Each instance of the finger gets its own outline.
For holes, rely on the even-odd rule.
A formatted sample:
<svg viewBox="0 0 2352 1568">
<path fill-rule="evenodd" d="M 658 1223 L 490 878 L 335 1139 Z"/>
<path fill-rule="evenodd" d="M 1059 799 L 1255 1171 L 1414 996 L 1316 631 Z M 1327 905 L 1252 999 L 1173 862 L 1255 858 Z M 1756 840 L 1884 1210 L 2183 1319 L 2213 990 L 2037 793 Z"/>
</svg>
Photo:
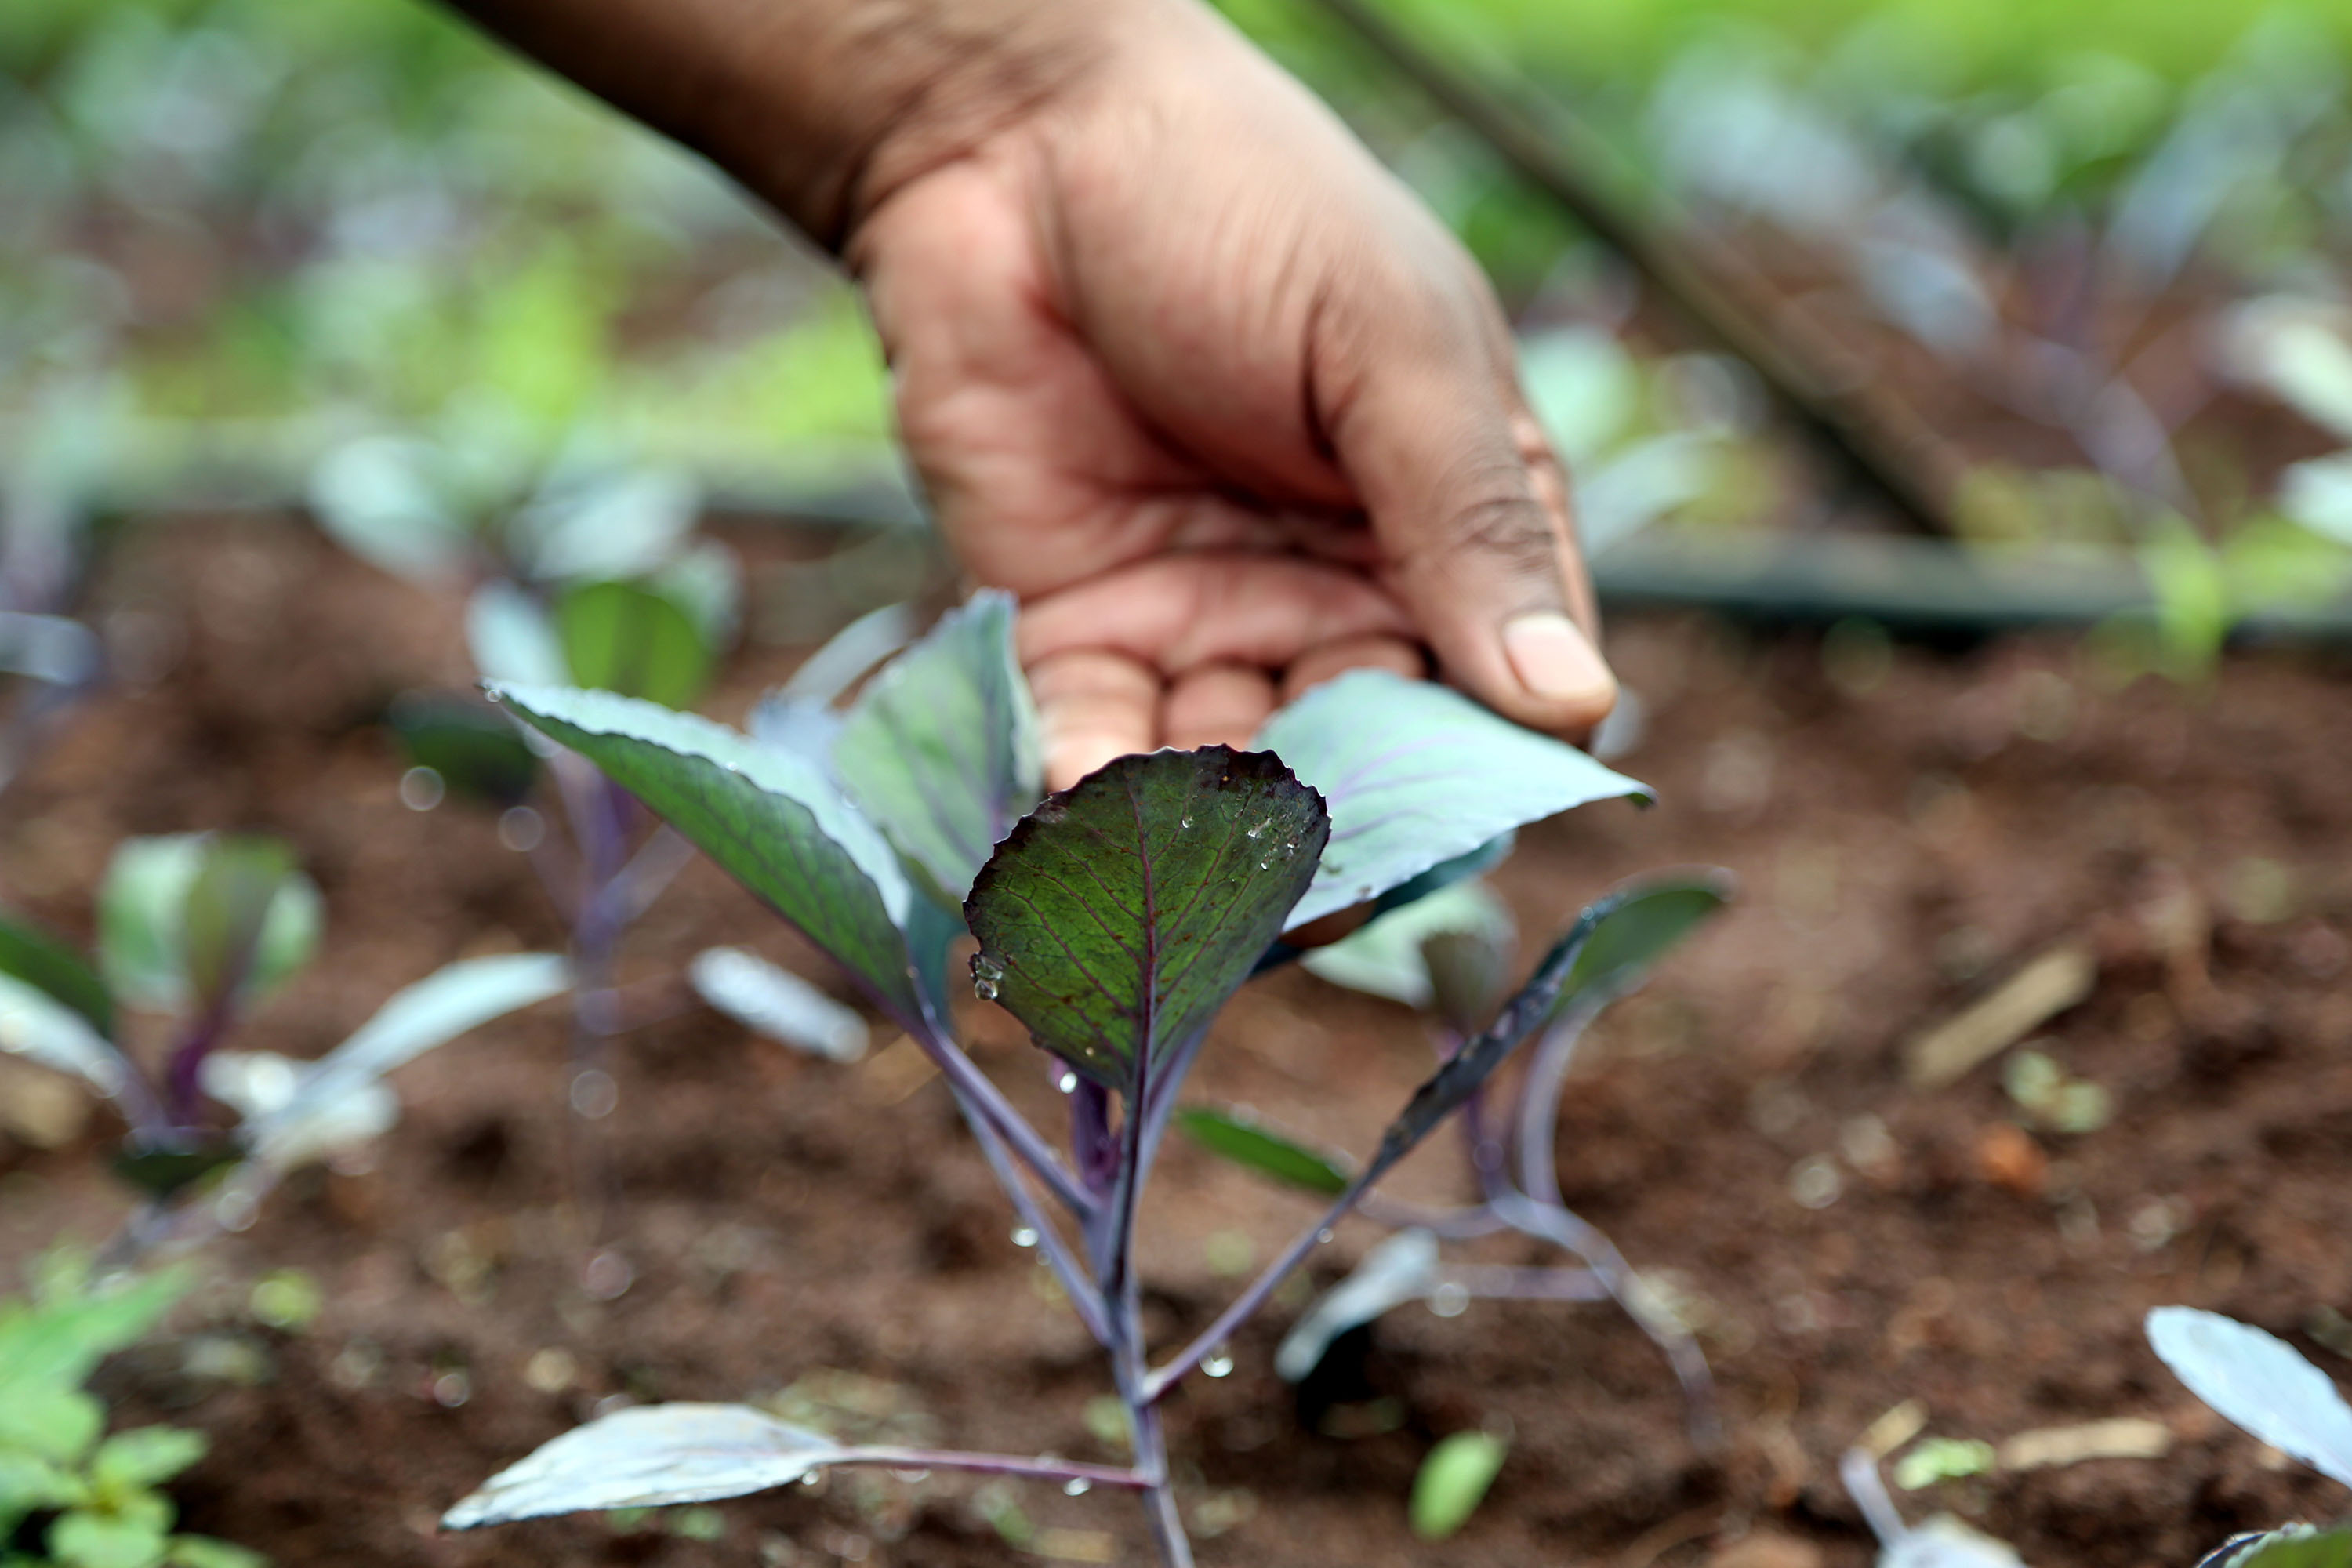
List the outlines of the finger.
<svg viewBox="0 0 2352 1568">
<path fill-rule="evenodd" d="M 1023 608 L 1019 647 L 1026 665 L 1076 648 L 1111 649 L 1173 676 L 1204 664 L 1222 663 L 1283 668 L 1307 648 L 1334 640 L 1372 634 L 1411 638 L 1414 626 L 1404 606 L 1360 572 L 1296 557 L 1242 552 L 1201 552 L 1161 555 L 1030 602 Z"/>
<path fill-rule="evenodd" d="M 1318 384 L 1335 452 L 1363 499 L 1390 563 L 1387 581 L 1411 608 L 1447 676 L 1499 710 L 1527 724 L 1563 733 L 1581 732 L 1603 718 L 1615 700 L 1615 683 L 1589 633 L 1575 618 L 1570 581 L 1578 581 L 1563 485 L 1538 476 L 1529 448 L 1549 458 L 1530 422 L 1522 422 L 1509 367 L 1488 344 L 1481 303 L 1424 299 L 1418 310 L 1390 310 L 1358 322 L 1331 353 L 1338 369 Z"/>
<path fill-rule="evenodd" d="M 1276 692 L 1273 679 L 1263 669 L 1236 664 L 1211 664 L 1192 670 L 1173 680 L 1164 701 L 1162 731 L 1165 745 L 1186 750 L 1220 743 L 1244 750 L 1276 707 Z"/>
<path fill-rule="evenodd" d="M 1048 789 L 1061 791 L 1121 755 L 1152 750 L 1160 743 L 1161 690 L 1160 678 L 1151 668 L 1119 654 L 1095 649 L 1064 651 L 1029 665 L 1029 680 L 1040 714 Z"/>
<path fill-rule="evenodd" d="M 1315 687 L 1351 669 L 1381 668 L 1412 679 L 1424 678 L 1428 672 L 1426 658 L 1418 645 L 1401 638 L 1374 636 L 1341 639 L 1308 649 L 1291 663 L 1284 676 L 1281 699 L 1286 705 Z"/>
</svg>

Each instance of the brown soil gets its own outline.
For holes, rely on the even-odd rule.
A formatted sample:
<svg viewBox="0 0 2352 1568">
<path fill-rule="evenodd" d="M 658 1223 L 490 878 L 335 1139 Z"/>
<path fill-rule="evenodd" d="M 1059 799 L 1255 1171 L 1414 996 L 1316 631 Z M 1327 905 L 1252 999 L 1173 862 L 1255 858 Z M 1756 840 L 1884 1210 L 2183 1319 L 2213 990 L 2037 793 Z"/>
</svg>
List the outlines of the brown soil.
<svg viewBox="0 0 2352 1568">
<path fill-rule="evenodd" d="M 2352 1297 L 2343 1195 L 2352 1171 L 2352 716 L 2342 672 L 2271 657 L 2232 658 L 2208 690 L 2107 686 L 2060 641 L 1869 657 L 1685 620 L 1621 624 L 1612 649 L 1653 716 L 1626 767 L 1660 787 L 1658 808 L 1594 807 L 1533 834 L 1499 880 L 1532 931 L 1549 931 L 1612 880 L 1671 862 L 1717 862 L 1741 874 L 1739 906 L 1600 1027 L 1570 1088 L 1559 1147 L 1570 1202 L 1694 1304 L 1731 1417 L 1723 1455 L 1692 1452 L 1672 1377 L 1643 1335 L 1610 1308 L 1478 1303 L 1456 1319 L 1407 1308 L 1351 1348 L 1346 1384 L 1301 1402 L 1267 1364 L 1296 1295 L 1241 1337 L 1232 1376 L 1196 1381 L 1172 1402 L 1173 1447 L 1208 1564 L 1863 1563 L 1867 1540 L 1833 1473 L 1837 1455 L 1893 1405 L 1923 1401 L 1932 1435 L 1989 1438 L 2099 1417 L 2154 1416 L 2177 1436 L 2169 1457 L 1990 1476 L 1901 1497 L 1913 1518 L 1949 1508 L 2048 1564 L 2185 1563 L 2231 1530 L 2341 1508 L 2341 1497 L 2205 1414 L 2143 1347 L 2140 1314 L 2168 1301 L 2219 1308 L 2289 1335 L 2332 1371 L 2339 1361 L 2301 1332 L 2313 1310 Z M 617 1056 L 624 1097 L 601 1142 L 616 1193 L 604 1240 L 635 1272 L 616 1300 L 583 1290 L 589 1226 L 571 1204 L 562 1009 L 549 1006 L 431 1056 L 401 1078 L 409 1114 L 366 1174 L 314 1173 L 204 1255 L 209 1279 L 160 1342 L 104 1374 L 124 1420 L 167 1416 L 211 1434 L 214 1453 L 178 1487 L 187 1523 L 300 1564 L 1007 1563 L 971 1480 L 861 1476 L 721 1506 L 718 1541 L 587 1520 L 440 1538 L 434 1519 L 474 1483 L 612 1399 L 733 1399 L 800 1385 L 954 1445 L 1111 1458 L 1084 1417 L 1105 1384 L 1097 1356 L 1051 1294 L 940 1088 L 889 1048 L 850 1068 L 789 1056 L 692 1009 L 641 1029 Z M 135 535 L 99 586 L 99 612 L 155 666 L 152 684 L 98 701 L 5 800 L 0 857 L 8 900 L 86 935 L 89 887 L 123 834 L 242 826 L 287 834 L 328 895 L 326 951 L 241 1042 L 314 1055 L 399 985 L 458 955 L 561 941 L 530 871 L 479 812 L 404 810 L 380 713 L 400 689 L 461 683 L 453 606 L 352 563 L 301 530 L 259 521 Z M 1297 1129 L 1363 1149 L 1429 1059 L 1410 1014 L 1287 973 L 1246 992 L 1204 1058 L 1199 1097 L 1246 1101 Z M 2045 1032 L 2042 1049 L 2114 1095 L 2114 1122 L 2087 1135 L 2019 1134 L 1995 1065 L 1933 1095 L 1905 1088 L 1900 1045 L 2051 943 L 2096 945 L 2097 994 Z M 1237 1287 L 1210 1263 L 1270 1253 L 1310 1211 L 1180 1148 L 1148 1216 L 1154 1333 L 1171 1343 Z M 97 1127 L 63 1150 L 0 1149 L 0 1261 L 13 1267 L 62 1233 L 99 1240 L 121 1213 Z M 630 935 L 627 973 L 656 981 L 702 944 L 738 941 L 821 973 L 808 952 L 706 867 L 694 869 Z M 1402 1501 L 1433 1437 L 1482 1423 L 1511 1431 L 1511 1456 L 1486 1506 L 1448 1543 L 1415 1542 Z M 1016 1489 L 1036 1545 L 1075 1561 L 1145 1561 L 1131 1501 Z M 976 1053 L 1041 1118 L 1055 1107 L 1041 1060 L 1003 1015 L 973 1004 Z M 289 1267 L 317 1278 L 326 1308 L 305 1333 L 266 1331 L 243 1308 L 253 1279 Z M 798 650 L 762 645 L 740 657 L 711 710 L 734 719 Z M 744 536 L 759 593 L 791 598 L 790 541 Z M 1328 1283 L 1380 1234 L 1358 1222 L 1315 1260 Z M 1461 1190 L 1447 1149 L 1406 1173 L 1420 1196 Z M 1539 1252 L 1500 1242 L 1470 1255 L 1536 1262 Z"/>
</svg>

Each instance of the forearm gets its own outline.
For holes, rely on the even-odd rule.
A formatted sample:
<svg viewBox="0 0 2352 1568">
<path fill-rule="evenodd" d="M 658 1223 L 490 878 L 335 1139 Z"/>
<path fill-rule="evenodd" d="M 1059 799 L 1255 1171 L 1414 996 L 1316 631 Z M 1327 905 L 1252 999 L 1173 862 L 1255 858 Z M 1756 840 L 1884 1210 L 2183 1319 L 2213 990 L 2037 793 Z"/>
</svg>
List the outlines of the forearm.
<svg viewBox="0 0 2352 1568">
<path fill-rule="evenodd" d="M 952 158 L 1077 83 L 1104 58 L 1118 30 L 1181 0 L 449 0 L 484 27 L 646 123 L 703 153 L 825 246 L 837 249 L 862 216 L 897 187 Z"/>
</svg>

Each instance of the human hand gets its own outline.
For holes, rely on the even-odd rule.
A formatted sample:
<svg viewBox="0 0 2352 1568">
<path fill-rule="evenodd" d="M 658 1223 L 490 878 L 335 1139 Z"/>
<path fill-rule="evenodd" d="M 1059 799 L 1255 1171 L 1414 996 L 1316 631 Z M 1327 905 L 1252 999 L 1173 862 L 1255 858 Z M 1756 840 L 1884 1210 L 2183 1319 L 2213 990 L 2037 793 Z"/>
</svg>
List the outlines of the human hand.
<svg viewBox="0 0 2352 1568">
<path fill-rule="evenodd" d="M 1616 688 L 1594 645 L 1591 593 L 1573 542 L 1564 475 L 1524 401 L 1507 326 L 1476 266 L 1433 218 L 1304 89 L 1191 0 L 1143 0 L 1122 6 L 1084 66 L 937 156 L 911 161 L 850 215 L 845 255 L 865 286 L 893 366 L 903 437 L 951 544 L 972 575 L 1022 598 L 1021 646 L 1046 725 L 1049 784 L 1061 788 L 1118 754 L 1168 744 L 1244 743 L 1279 702 L 1342 669 L 1366 664 L 1425 674 L 1424 647 L 1447 679 L 1521 723 L 1578 737 L 1609 711 Z"/>
</svg>

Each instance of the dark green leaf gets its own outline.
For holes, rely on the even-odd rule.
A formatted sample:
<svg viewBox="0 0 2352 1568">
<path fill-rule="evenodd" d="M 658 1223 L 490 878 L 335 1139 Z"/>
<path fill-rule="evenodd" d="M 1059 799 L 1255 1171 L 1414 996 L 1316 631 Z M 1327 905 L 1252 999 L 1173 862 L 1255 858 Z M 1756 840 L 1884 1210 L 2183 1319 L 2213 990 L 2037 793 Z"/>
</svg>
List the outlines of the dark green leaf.
<svg viewBox="0 0 2352 1568">
<path fill-rule="evenodd" d="M 1474 1093 L 1516 1048 L 1559 1013 L 1562 996 L 1575 984 L 1579 994 L 1606 996 L 1607 989 L 1620 988 L 1723 899 L 1718 881 L 1651 883 L 1613 893 L 1586 909 L 1571 930 L 1558 942 L 1490 1026 L 1468 1040 L 1419 1090 L 1390 1128 L 1359 1185 L 1369 1186 Z M 1585 954 L 1604 925 L 1631 912 L 1627 926 L 1589 973 L 1580 968 Z M 1706 892 L 1714 902 L 1704 909 L 1687 895 L 1696 890 Z"/>
<path fill-rule="evenodd" d="M 1578 750 L 1519 727 L 1448 689 L 1377 670 L 1357 670 L 1319 686 L 1270 719 L 1255 743 L 1279 755 L 1303 781 L 1325 792 L 1332 822 L 1331 841 L 1311 889 L 1291 912 L 1292 926 L 1374 900 L 1434 867 L 1474 852 L 1516 827 L 1601 798 L 1650 796 L 1646 787 L 1612 772 Z"/>
<path fill-rule="evenodd" d="M 691 706 L 708 685 L 715 655 L 700 626 L 686 609 L 649 588 L 630 581 L 591 583 L 567 592 L 557 605 L 556 623 L 572 679 L 579 686 L 645 700 L 671 709 Z"/>
<path fill-rule="evenodd" d="M 1581 952 L 1562 993 L 1562 1007 L 1588 995 L 1616 995 L 1638 984 L 1654 964 L 1695 930 L 1727 906 L 1732 891 L 1727 874 L 1704 873 L 1697 876 L 1654 879 L 1615 894 L 1612 910 L 1599 922 Z"/>
<path fill-rule="evenodd" d="M 982 950 L 971 962 L 976 991 L 1002 1001 L 1044 1047 L 1097 1082 L 1131 1094 L 1150 1070 L 1198 1037 L 1281 930 L 1285 916 L 1312 878 L 1329 832 L 1321 799 L 1272 756 L 1217 747 L 1123 757 L 1045 803 L 1013 830 L 979 876 L 964 912 Z"/>
<path fill-rule="evenodd" d="M 501 715 L 457 699 L 411 695 L 395 703 L 387 718 L 412 765 L 431 768 L 455 792 L 503 808 L 518 805 L 528 796 L 538 776 L 539 762 L 512 722 Z"/>
<path fill-rule="evenodd" d="M 950 903 L 961 904 L 995 847 L 1038 799 L 1042 769 L 1037 717 L 1013 645 L 1014 600 L 992 590 L 944 617 L 919 643 L 889 663 L 862 691 L 834 744 L 833 762 L 845 791 Z"/>
<path fill-rule="evenodd" d="M 240 988 L 260 962 L 262 931 L 281 890 L 297 875 L 292 850 L 279 840 L 257 837 L 215 836 L 207 838 L 183 910 L 183 951 L 186 974 L 201 1005 Z"/>
<path fill-rule="evenodd" d="M 158 1201 L 168 1199 L 215 1173 L 237 1163 L 245 1157 L 242 1147 L 224 1136 L 206 1134 L 171 1143 L 124 1149 L 113 1156 L 112 1168 L 118 1178 Z"/>
<path fill-rule="evenodd" d="M 1485 1497 L 1507 1457 L 1508 1445 L 1501 1437 L 1483 1431 L 1456 1432 L 1440 1440 L 1429 1453 L 1414 1480 L 1409 1514 L 1415 1534 L 1425 1540 L 1442 1540 L 1457 1532 L 1468 1521 Z"/>
<path fill-rule="evenodd" d="M 0 915 L 0 973 L 27 983 L 86 1018 L 100 1036 L 110 1037 L 113 1029 L 113 1007 L 110 994 L 96 969 L 77 952 L 29 922 Z"/>
<path fill-rule="evenodd" d="M 901 924 L 908 919 L 911 894 L 894 851 L 809 759 L 759 745 L 720 724 L 604 692 L 497 686 L 491 689 L 518 716 L 588 758 L 803 931 L 861 981 L 876 999 L 904 1020 L 921 1016 Z"/>
<path fill-rule="evenodd" d="M 1288 1184 L 1318 1194 L 1335 1196 L 1346 1190 L 1352 1176 L 1347 1163 L 1339 1157 L 1319 1152 L 1241 1113 L 1192 1106 L 1174 1112 L 1176 1125 L 1197 1143 L 1223 1157 Z"/>
</svg>

